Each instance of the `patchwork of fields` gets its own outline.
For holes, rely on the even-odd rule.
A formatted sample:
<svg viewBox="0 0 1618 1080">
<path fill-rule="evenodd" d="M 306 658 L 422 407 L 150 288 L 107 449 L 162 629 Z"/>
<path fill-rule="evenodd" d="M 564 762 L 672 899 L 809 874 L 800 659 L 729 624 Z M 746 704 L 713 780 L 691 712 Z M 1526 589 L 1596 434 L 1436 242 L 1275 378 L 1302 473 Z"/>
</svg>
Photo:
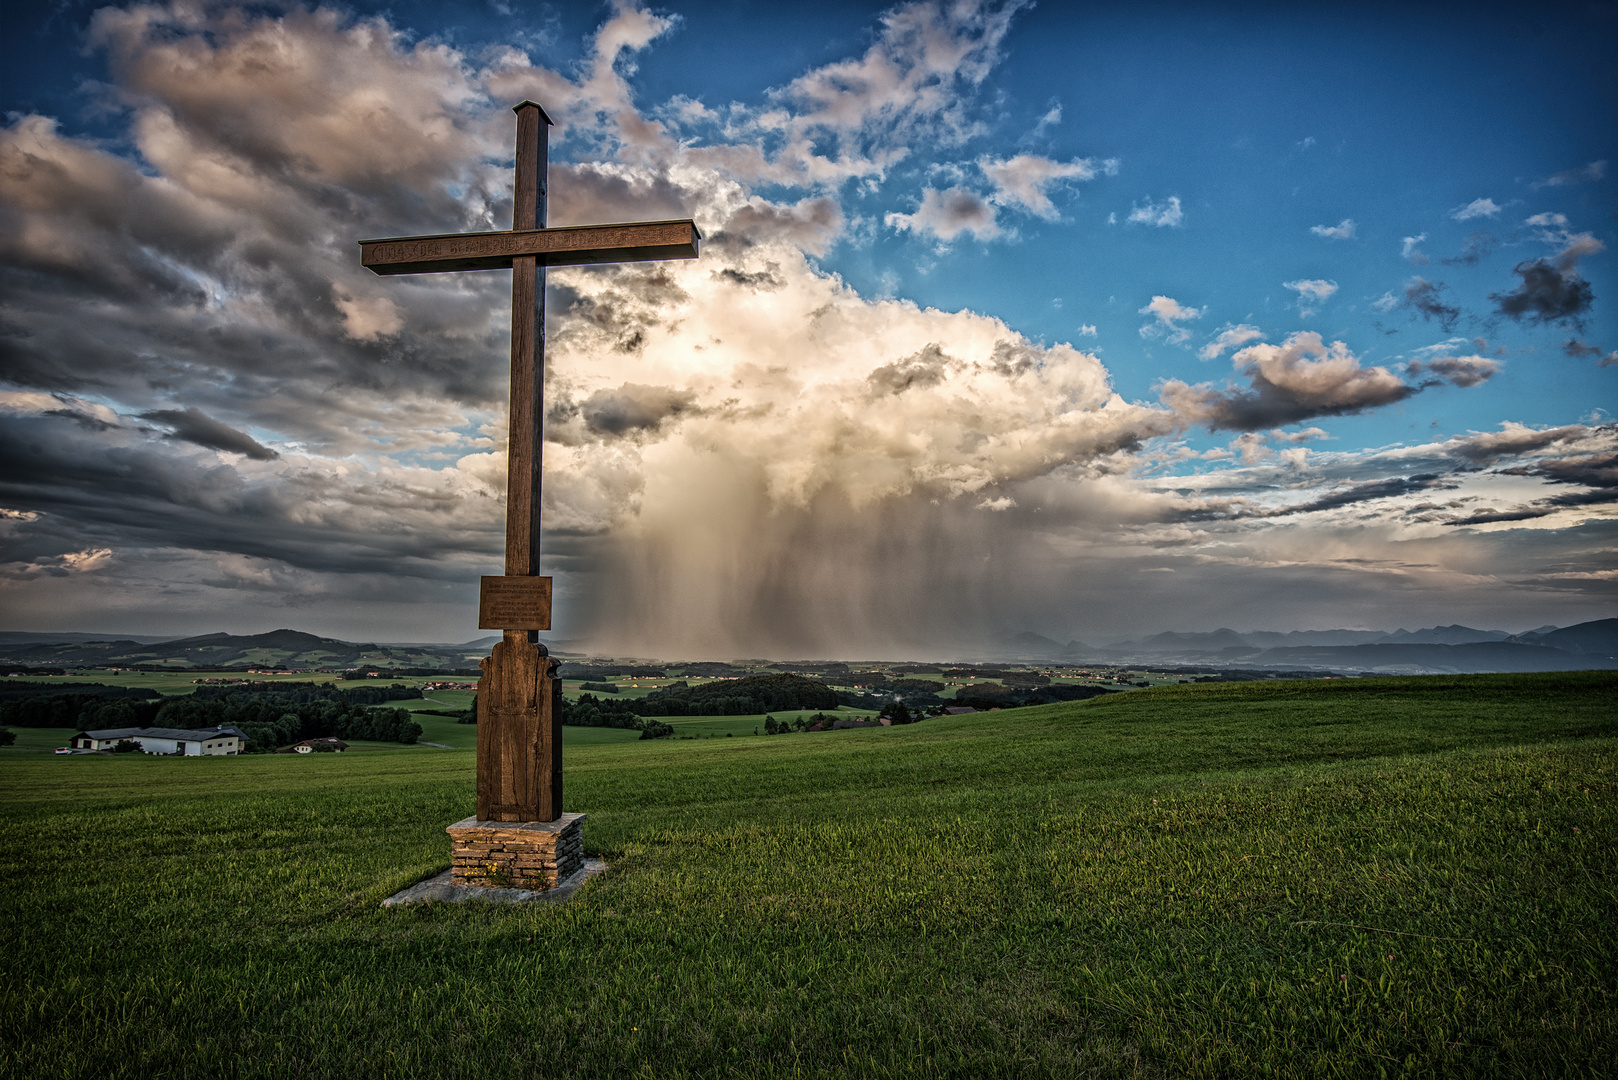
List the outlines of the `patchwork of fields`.
<svg viewBox="0 0 1618 1080">
<path fill-rule="evenodd" d="M 565 906 L 378 908 L 384 896 L 448 864 L 444 827 L 471 807 L 474 727 L 422 715 L 426 741 L 450 744 L 306 758 L 53 757 L 41 752 L 54 733 L 31 731 L 0 753 L 0 922 L 7 939 L 0 993 L 0 1074 L 20 1076 L 785 1076 L 789 1075 L 1396 1076 L 1603 1076 L 1618 1033 L 1618 676 L 1582 673 L 1164 686 L 1083 702 L 932 720 L 907 727 L 790 735 L 649 741 L 606 729 L 568 729 L 567 807 L 590 813 L 585 845 L 612 868 Z"/>
</svg>

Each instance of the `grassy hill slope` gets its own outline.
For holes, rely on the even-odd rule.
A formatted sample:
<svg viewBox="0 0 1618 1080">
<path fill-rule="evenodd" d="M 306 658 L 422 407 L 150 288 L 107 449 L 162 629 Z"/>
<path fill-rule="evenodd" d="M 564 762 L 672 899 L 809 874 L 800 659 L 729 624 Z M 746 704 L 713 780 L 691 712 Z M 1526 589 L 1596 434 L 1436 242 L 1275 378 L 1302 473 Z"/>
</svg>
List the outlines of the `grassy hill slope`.
<svg viewBox="0 0 1618 1080">
<path fill-rule="evenodd" d="M 1618 1036 L 1618 715 L 1611 673 L 1183 685 L 1071 704 L 828 734 L 576 747 L 567 756 L 568 807 L 589 812 L 585 843 L 612 868 L 567 906 L 377 908 L 383 896 L 447 864 L 445 827 L 472 806 L 472 755 L 448 752 L 188 760 L 0 756 L 0 920 L 8 937 L 0 993 L 0 1074 L 41 1076 L 793 1075 L 1396 1076 L 1599 1075 Z"/>
</svg>

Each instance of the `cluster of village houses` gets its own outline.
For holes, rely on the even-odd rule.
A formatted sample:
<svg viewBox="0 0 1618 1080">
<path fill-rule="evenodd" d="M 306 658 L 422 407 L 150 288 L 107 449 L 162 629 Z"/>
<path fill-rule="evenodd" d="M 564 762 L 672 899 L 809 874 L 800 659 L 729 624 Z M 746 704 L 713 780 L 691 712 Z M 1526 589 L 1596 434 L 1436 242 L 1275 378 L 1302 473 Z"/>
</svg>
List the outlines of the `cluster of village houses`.
<svg viewBox="0 0 1618 1080">
<path fill-rule="evenodd" d="M 86 730 L 74 734 L 67 747 L 57 749 L 58 754 L 110 752 L 126 741 L 134 743 L 142 753 L 158 755 L 197 756 L 235 755 L 245 752 L 248 738 L 234 727 L 226 726 L 208 729 L 182 729 L 151 727 Z M 335 738 L 317 738 L 302 741 L 276 751 L 280 753 L 304 753 L 346 750 L 348 743 Z"/>
</svg>

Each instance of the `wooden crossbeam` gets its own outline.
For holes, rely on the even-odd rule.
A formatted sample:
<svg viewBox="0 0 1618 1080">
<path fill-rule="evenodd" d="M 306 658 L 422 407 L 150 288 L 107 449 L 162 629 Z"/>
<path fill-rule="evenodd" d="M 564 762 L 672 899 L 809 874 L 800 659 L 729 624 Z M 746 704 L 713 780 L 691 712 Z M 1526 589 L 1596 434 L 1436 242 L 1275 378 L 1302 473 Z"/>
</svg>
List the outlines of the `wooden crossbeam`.
<svg viewBox="0 0 1618 1080">
<path fill-rule="evenodd" d="M 515 258 L 534 255 L 539 266 L 565 266 L 617 262 L 696 258 L 702 237 L 692 220 L 679 220 L 421 236 L 360 241 L 362 265 L 383 276 L 472 270 L 511 269 Z"/>
</svg>

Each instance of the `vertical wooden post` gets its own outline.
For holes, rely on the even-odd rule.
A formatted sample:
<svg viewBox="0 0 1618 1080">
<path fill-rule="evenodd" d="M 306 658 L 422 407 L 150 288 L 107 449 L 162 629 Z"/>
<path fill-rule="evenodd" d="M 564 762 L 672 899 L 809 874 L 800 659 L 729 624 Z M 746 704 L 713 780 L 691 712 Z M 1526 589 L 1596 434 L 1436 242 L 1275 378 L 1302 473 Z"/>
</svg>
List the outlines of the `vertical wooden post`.
<svg viewBox="0 0 1618 1080">
<path fill-rule="evenodd" d="M 560 265 L 697 257 L 700 234 L 692 220 L 547 229 L 548 117 L 538 104 L 527 100 L 514 107 L 517 129 L 511 231 L 361 240 L 361 264 L 381 275 L 512 268 L 511 396 L 508 453 L 508 503 L 505 574 L 481 579 L 478 627 L 504 630 L 490 657 L 480 662 L 483 673 L 478 685 L 477 820 L 545 824 L 562 821 L 561 688 L 554 662 L 537 640 L 537 628 L 550 629 L 550 582 L 539 575 L 545 366 L 545 263 Z M 462 822 L 451 828 L 457 844 L 479 832 Z M 568 815 L 566 820 L 576 843 L 579 815 Z"/>
<path fill-rule="evenodd" d="M 542 461 L 543 392 L 545 375 L 544 322 L 545 270 L 534 255 L 513 258 L 512 287 L 511 395 L 508 453 L 508 512 L 506 546 L 506 574 L 520 576 L 539 574 Z M 547 220 L 548 118 L 537 104 L 526 101 L 515 107 L 517 126 L 513 221 L 514 230 L 543 229 Z"/>
<path fill-rule="evenodd" d="M 560 703 L 554 663 L 537 643 L 537 631 L 506 630 L 489 658 L 480 662 L 478 702 L 477 818 L 483 821 L 555 821 L 562 815 Z M 508 442 L 508 499 L 505 570 L 507 576 L 538 576 L 541 534 L 545 271 L 534 255 L 513 258 L 512 280 L 511 393 Z M 548 118 L 538 105 L 527 100 L 514 108 L 517 118 L 513 230 L 533 230 L 547 224 Z"/>
</svg>

